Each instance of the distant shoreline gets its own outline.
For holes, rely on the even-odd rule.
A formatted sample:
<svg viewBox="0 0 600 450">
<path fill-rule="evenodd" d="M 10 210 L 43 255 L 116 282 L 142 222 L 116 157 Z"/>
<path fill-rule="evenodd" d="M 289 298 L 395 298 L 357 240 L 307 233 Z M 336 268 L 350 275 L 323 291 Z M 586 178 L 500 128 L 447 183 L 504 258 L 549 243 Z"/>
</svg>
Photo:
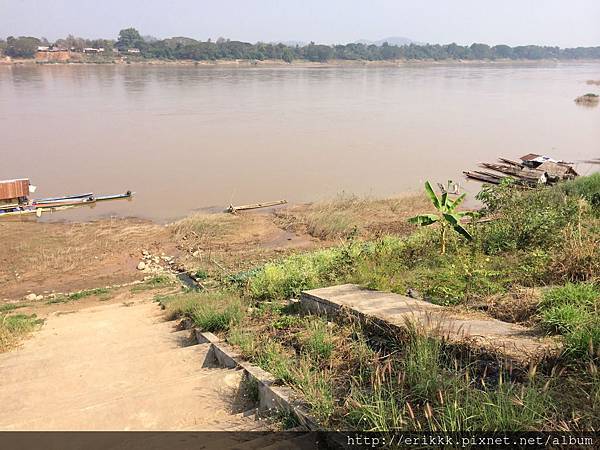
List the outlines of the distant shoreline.
<svg viewBox="0 0 600 450">
<path fill-rule="evenodd" d="M 543 64 L 553 63 L 560 64 L 587 63 L 600 63 L 600 59 L 571 59 L 567 60 L 561 59 L 499 59 L 493 60 L 485 59 L 471 60 L 449 59 L 440 60 L 422 59 L 377 60 L 373 61 L 363 60 L 344 60 L 340 59 L 323 62 L 314 62 L 306 60 L 295 60 L 290 63 L 280 60 L 213 60 L 209 61 L 181 60 L 146 59 L 124 60 L 117 59 L 113 60 L 96 60 L 53 62 L 43 62 L 32 59 L 0 59 L 0 65 L 11 66 L 27 65 L 52 66 L 110 65 L 157 66 L 188 66 L 212 68 L 216 67 L 237 68 L 306 68 L 351 67 L 394 67 L 418 65 L 470 65 L 479 64 L 502 65 Z"/>
</svg>

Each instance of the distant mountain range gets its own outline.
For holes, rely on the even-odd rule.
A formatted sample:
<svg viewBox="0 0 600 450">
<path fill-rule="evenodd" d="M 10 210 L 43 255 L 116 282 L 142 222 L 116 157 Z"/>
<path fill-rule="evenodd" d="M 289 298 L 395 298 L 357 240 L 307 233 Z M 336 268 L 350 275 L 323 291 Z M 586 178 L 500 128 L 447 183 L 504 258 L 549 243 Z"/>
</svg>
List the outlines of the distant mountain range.
<svg viewBox="0 0 600 450">
<path fill-rule="evenodd" d="M 424 43 L 415 41 L 409 38 L 403 37 L 396 36 L 392 37 L 389 37 L 375 41 L 373 41 L 362 39 L 355 42 L 367 45 L 371 45 L 373 44 L 377 46 L 381 46 L 386 42 L 390 45 L 397 45 L 399 46 L 413 44 L 421 45 Z"/>
</svg>

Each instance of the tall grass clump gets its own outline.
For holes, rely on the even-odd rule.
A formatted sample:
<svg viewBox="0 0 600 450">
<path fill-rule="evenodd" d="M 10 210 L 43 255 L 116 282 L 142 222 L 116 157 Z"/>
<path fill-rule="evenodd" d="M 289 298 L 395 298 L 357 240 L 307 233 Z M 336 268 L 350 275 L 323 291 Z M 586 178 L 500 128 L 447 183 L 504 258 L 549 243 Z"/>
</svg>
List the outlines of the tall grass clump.
<svg viewBox="0 0 600 450">
<path fill-rule="evenodd" d="M 470 365 L 451 364 L 444 353 L 441 342 L 411 331 L 403 353 L 396 358 L 388 359 L 375 367 L 369 380 L 355 378 L 346 404 L 348 421 L 353 426 L 364 430 L 386 432 L 400 429 L 418 431 L 442 431 L 446 432 L 471 431 L 526 431 L 540 428 L 552 413 L 549 397 L 542 387 L 533 382 L 521 383 L 510 382 L 501 372 L 497 382 L 488 385 L 472 371 Z"/>
<path fill-rule="evenodd" d="M 333 327 L 331 326 L 325 321 L 321 319 L 317 319 L 315 320 L 309 320 L 305 330 L 301 338 L 303 348 L 313 360 L 320 361 L 326 361 L 330 359 L 334 350 L 335 342 L 335 337 L 333 334 Z"/>
<path fill-rule="evenodd" d="M 580 357 L 587 355 L 594 357 L 600 356 L 600 320 L 599 316 L 600 298 L 600 288 L 594 283 L 568 283 L 563 286 L 556 287 L 546 290 L 539 306 L 543 326 L 549 330 L 564 335 L 565 339 L 566 353 L 571 356 Z"/>
<path fill-rule="evenodd" d="M 171 319 L 184 316 L 191 318 L 196 326 L 205 331 L 214 332 L 227 330 L 232 326 L 237 324 L 242 320 L 246 309 L 241 298 L 235 294 L 226 291 L 214 293 L 183 293 L 161 300 L 165 307 L 167 315 Z"/>
<path fill-rule="evenodd" d="M 32 331 L 44 321 L 39 319 L 34 315 L 17 314 L 12 315 L 0 314 L 0 352 L 6 351 L 16 344 L 20 339 Z"/>
<path fill-rule="evenodd" d="M 598 217 L 600 214 L 600 171 L 591 175 L 583 177 L 579 177 L 573 180 L 561 184 L 560 187 L 566 194 L 570 196 L 583 198 L 592 206 L 594 214 Z"/>
<path fill-rule="evenodd" d="M 273 299 L 284 299 L 299 296 L 302 290 L 315 288 L 327 284 L 334 284 L 345 273 L 351 269 L 352 261 L 352 246 L 341 246 L 343 247 L 322 250 L 311 253 L 294 255 L 277 262 L 267 263 L 249 278 L 249 292 L 251 297 L 258 300 Z"/>
</svg>

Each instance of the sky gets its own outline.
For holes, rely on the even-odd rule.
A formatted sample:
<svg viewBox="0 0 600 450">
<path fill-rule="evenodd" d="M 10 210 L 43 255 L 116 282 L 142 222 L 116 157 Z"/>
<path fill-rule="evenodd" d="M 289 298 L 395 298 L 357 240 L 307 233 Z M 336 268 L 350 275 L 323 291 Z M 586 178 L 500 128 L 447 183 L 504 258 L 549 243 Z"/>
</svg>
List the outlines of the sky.
<svg viewBox="0 0 600 450">
<path fill-rule="evenodd" d="M 0 0 L 0 37 L 30 35 L 53 40 L 71 34 L 87 38 L 116 38 L 120 29 L 133 26 L 142 34 L 159 37 L 186 36 L 203 40 L 222 37 L 250 42 L 295 41 L 313 41 L 326 44 L 351 42 L 361 39 L 376 40 L 393 36 L 404 36 L 420 42 L 470 44 L 474 42 L 514 45 L 534 44 L 567 47 L 600 45 L 600 0 L 210 0 Z"/>
</svg>

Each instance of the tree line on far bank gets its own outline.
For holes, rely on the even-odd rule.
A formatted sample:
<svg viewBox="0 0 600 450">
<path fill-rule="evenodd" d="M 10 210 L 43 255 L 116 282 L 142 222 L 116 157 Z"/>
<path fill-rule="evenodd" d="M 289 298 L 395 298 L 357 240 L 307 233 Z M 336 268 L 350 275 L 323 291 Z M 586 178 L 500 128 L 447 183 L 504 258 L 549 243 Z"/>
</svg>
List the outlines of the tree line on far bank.
<svg viewBox="0 0 600 450">
<path fill-rule="evenodd" d="M 311 43 L 304 46 L 291 46 L 280 43 L 250 43 L 220 38 L 215 41 L 200 41 L 185 37 L 174 37 L 160 40 L 149 36 L 142 36 L 134 27 L 119 31 L 118 40 L 104 39 L 87 39 L 70 36 L 52 43 L 44 38 L 28 37 L 9 37 L 5 40 L 0 40 L 0 54 L 18 58 L 30 58 L 34 56 L 38 46 L 53 46 L 80 51 L 87 47 L 104 48 L 107 53 L 115 48 L 122 52 L 133 48 L 140 49 L 140 58 L 175 60 L 193 60 L 200 61 L 226 59 L 267 60 L 282 60 L 288 62 L 295 60 L 305 60 L 317 62 L 324 62 L 330 60 L 358 60 L 373 61 L 396 60 L 494 60 L 501 59 L 524 60 L 555 59 L 600 59 L 600 46 L 593 47 L 562 48 L 551 46 L 530 45 L 511 47 L 507 45 L 490 46 L 486 44 L 476 43 L 469 46 L 464 46 L 453 43 L 444 45 L 434 44 L 419 45 L 415 44 L 398 46 L 385 43 L 381 46 L 358 43 L 350 43 L 343 45 L 327 45 Z"/>
</svg>

